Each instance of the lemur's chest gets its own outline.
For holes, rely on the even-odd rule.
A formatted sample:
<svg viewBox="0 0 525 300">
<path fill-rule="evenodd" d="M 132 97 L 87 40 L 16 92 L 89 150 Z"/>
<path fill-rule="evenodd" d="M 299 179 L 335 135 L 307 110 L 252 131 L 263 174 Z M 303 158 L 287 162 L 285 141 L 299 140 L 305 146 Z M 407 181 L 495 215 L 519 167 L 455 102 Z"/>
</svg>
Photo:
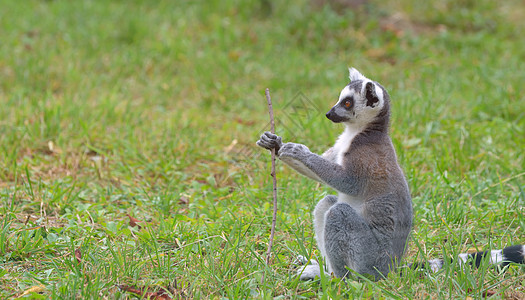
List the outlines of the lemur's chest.
<svg viewBox="0 0 525 300">
<path fill-rule="evenodd" d="M 353 127 L 347 126 L 344 131 L 339 137 L 336 142 L 334 146 L 334 150 L 336 154 L 336 164 L 343 165 L 344 154 L 348 152 L 352 142 L 357 135 L 362 132 L 363 128 L 361 126 L 357 126 Z"/>
</svg>

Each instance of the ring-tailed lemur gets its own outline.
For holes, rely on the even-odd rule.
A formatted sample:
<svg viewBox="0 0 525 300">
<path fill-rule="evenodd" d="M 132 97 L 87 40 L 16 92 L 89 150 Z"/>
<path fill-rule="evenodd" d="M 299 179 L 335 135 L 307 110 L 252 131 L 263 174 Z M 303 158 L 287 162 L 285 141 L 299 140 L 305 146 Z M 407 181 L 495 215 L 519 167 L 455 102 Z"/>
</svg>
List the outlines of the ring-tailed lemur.
<svg viewBox="0 0 525 300">
<path fill-rule="evenodd" d="M 293 143 L 282 143 L 281 137 L 266 131 L 256 144 L 268 150 L 275 148 L 279 158 L 298 172 L 310 178 L 327 185 L 338 191 L 338 196 L 328 195 L 316 205 L 314 212 L 314 228 L 318 247 L 327 265 L 328 272 L 338 277 L 345 277 L 351 269 L 361 274 L 369 274 L 378 279 L 384 276 L 396 266 L 404 252 L 412 223 L 412 204 L 408 186 L 403 173 L 397 162 L 396 154 L 388 133 L 390 114 L 390 102 L 388 93 L 380 84 L 367 78 L 355 69 L 350 68 L 350 83 L 341 91 L 338 102 L 326 115 L 333 123 L 344 123 L 345 129 L 332 148 L 328 149 L 322 156 L 312 153 L 305 145 Z M 505 261 L 524 263 L 525 246 L 518 245 L 491 252 L 491 262 L 498 263 Z M 300 278 L 304 280 L 312 279 L 320 275 L 321 267 L 314 261 L 300 270 Z M 427 263 L 433 271 L 440 269 L 443 264 L 443 260 L 432 260 Z M 459 255 L 463 262 L 470 256 L 474 256 L 476 261 L 488 253 Z"/>
</svg>

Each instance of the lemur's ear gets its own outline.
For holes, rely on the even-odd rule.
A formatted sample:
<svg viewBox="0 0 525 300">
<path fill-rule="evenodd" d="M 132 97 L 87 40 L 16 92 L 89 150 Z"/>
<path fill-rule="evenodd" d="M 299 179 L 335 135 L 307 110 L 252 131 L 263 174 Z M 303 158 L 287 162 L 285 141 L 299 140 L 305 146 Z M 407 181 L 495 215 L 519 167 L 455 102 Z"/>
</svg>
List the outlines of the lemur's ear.
<svg viewBox="0 0 525 300">
<path fill-rule="evenodd" d="M 352 81 L 361 80 L 365 80 L 368 79 L 357 70 L 358 69 L 353 68 L 349 68 L 349 76 L 351 83 Z"/>
<path fill-rule="evenodd" d="M 370 82 L 367 82 L 365 88 L 367 102 L 366 103 L 367 106 L 374 107 L 376 103 L 380 102 L 379 101 L 379 98 L 377 94 L 376 95 L 375 87 L 374 83 Z"/>
</svg>

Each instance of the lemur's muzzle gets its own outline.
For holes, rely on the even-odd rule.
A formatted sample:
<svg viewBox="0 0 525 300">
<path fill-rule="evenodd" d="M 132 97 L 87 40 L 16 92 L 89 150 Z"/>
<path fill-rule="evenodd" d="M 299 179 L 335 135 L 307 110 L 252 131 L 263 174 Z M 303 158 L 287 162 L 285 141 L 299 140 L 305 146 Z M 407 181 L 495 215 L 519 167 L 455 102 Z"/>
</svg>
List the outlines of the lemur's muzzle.
<svg viewBox="0 0 525 300">
<path fill-rule="evenodd" d="M 330 110 L 330 111 L 326 113 L 326 117 L 330 120 L 335 123 L 338 123 L 346 121 L 347 120 L 343 117 L 339 115 L 335 112 L 335 107 Z"/>
</svg>

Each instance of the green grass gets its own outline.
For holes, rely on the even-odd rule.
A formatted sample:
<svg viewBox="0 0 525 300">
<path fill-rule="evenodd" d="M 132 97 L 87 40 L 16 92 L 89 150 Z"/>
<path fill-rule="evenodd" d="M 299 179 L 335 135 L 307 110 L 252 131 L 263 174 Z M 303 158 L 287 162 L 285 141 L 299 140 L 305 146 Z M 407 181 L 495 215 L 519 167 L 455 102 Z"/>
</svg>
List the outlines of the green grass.
<svg viewBox="0 0 525 300">
<path fill-rule="evenodd" d="M 452 255 L 473 248 L 497 248 L 525 241 L 525 101 L 523 91 L 525 76 L 524 4 L 520 1 L 441 1 L 433 5 L 426 1 L 371 1 L 357 10 L 315 6 L 307 0 L 283 4 L 276 1 L 29 1 L 3 1 L 0 17 L 0 298 L 11 298 L 42 284 L 44 293 L 27 296 L 46 299 L 97 298 L 121 299 L 134 298 L 133 294 L 119 290 L 118 285 L 154 289 L 170 286 L 173 297 L 204 298 L 450 298 L 481 298 L 486 289 L 497 293 L 492 298 L 525 298 L 525 268 L 512 265 L 504 275 L 492 269 L 466 270 L 453 263 L 437 274 L 393 274 L 376 284 L 364 280 L 346 283 L 326 277 L 314 282 L 300 282 L 294 277 L 293 262 L 298 254 L 318 256 L 313 236 L 311 212 L 317 201 L 329 191 L 278 163 L 279 206 L 276 240 L 270 267 L 263 263 L 271 224 L 271 185 L 268 154 L 253 144 L 269 122 L 263 89 L 271 88 L 279 134 L 320 153 L 330 146 L 342 129 L 323 118 L 347 81 L 347 66 L 355 66 L 366 75 L 382 83 L 391 94 L 393 115 L 391 135 L 410 185 L 415 209 L 414 228 L 406 262 Z M 141 221 L 142 229 L 130 226 L 127 213 Z M 78 248 L 83 256 L 79 263 L 74 254 Z"/>
</svg>

